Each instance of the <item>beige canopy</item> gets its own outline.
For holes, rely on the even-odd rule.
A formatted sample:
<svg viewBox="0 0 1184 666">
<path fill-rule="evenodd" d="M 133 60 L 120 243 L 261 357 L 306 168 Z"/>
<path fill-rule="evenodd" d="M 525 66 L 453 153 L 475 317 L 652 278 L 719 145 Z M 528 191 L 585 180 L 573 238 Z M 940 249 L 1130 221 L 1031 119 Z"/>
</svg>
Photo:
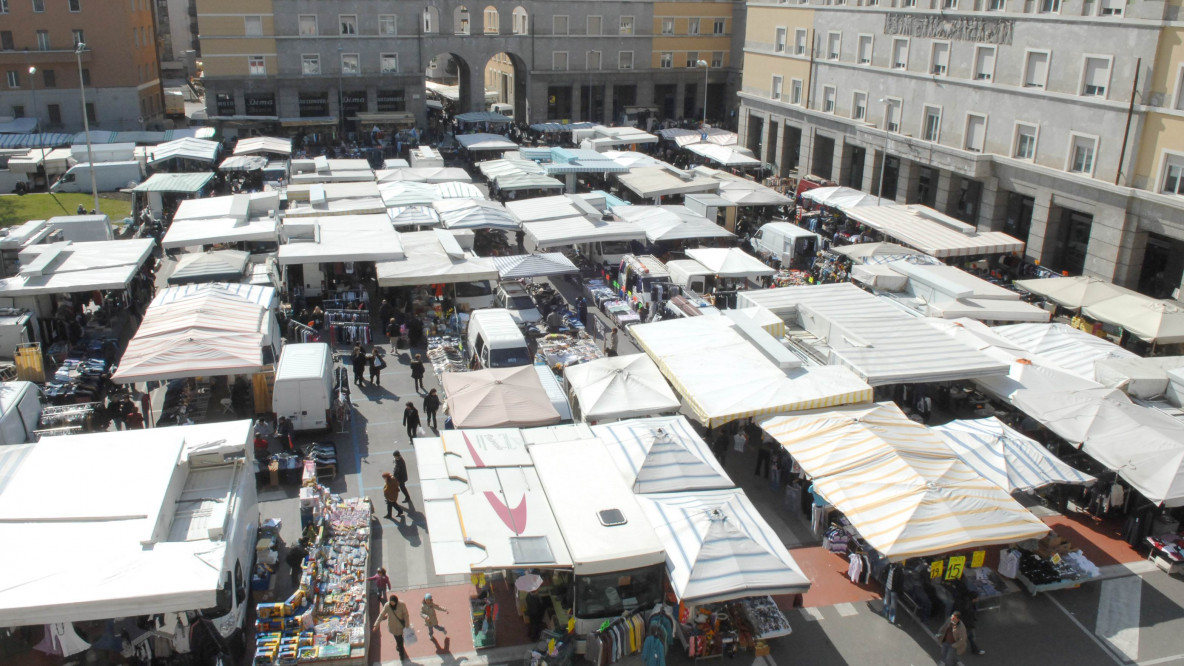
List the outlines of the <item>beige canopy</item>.
<svg viewBox="0 0 1184 666">
<path fill-rule="evenodd" d="M 529 427 L 556 424 L 562 419 L 553 405 L 532 365 L 511 368 L 494 368 L 468 372 L 442 374 L 442 385 L 446 395 L 449 413 L 456 428 L 476 428 Z"/>
</svg>

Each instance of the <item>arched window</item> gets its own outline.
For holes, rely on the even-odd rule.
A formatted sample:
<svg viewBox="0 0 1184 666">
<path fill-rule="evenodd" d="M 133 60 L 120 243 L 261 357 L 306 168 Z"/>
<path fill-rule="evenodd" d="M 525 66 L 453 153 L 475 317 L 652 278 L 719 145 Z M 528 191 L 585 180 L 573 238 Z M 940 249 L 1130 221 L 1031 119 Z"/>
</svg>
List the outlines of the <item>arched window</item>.
<svg viewBox="0 0 1184 666">
<path fill-rule="evenodd" d="M 493 6 L 487 6 L 484 10 L 484 34 L 488 34 L 492 35 L 499 34 L 500 30 L 500 20 L 498 10 Z"/>
<path fill-rule="evenodd" d="M 435 34 L 439 32 L 439 14 L 437 9 L 432 6 L 427 6 L 423 13 L 423 32 L 426 34 Z"/>
<path fill-rule="evenodd" d="M 528 19 L 526 10 L 523 7 L 519 6 L 513 10 L 513 33 L 516 35 L 524 35 L 528 34 Z"/>
<path fill-rule="evenodd" d="M 470 16 L 469 11 L 466 7 L 462 5 L 455 10 L 454 19 L 454 34 L 463 35 L 470 35 Z"/>
</svg>

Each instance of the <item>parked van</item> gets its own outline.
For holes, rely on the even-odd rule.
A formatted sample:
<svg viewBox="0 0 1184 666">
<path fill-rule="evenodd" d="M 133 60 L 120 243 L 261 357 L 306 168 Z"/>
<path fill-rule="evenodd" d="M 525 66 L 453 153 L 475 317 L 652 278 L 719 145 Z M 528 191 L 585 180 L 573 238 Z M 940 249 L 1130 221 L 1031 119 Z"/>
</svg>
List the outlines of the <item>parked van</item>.
<svg viewBox="0 0 1184 666">
<path fill-rule="evenodd" d="M 332 357 L 327 343 L 292 343 L 284 346 L 275 374 L 273 393 L 273 410 L 278 417 L 288 417 L 296 431 L 329 429 L 331 422 L 332 390 Z"/>
<path fill-rule="evenodd" d="M 140 163 L 136 161 L 113 162 L 97 163 L 93 165 L 97 190 L 101 192 L 112 192 L 138 184 L 144 179 Z M 91 193 L 91 183 L 90 178 L 92 165 L 88 163 L 79 163 L 72 167 L 51 186 L 50 191 L 56 193 Z"/>
<path fill-rule="evenodd" d="M 815 254 L 819 245 L 819 235 L 790 222 L 770 222 L 760 227 L 750 242 L 754 251 L 763 259 L 774 257 L 786 267 L 790 266 L 795 257 L 809 257 Z"/>
<path fill-rule="evenodd" d="M 493 282 L 487 280 L 470 282 L 460 282 L 455 284 L 456 303 L 461 311 L 470 311 L 493 307 L 495 303 Z"/>
<path fill-rule="evenodd" d="M 624 255 L 618 265 L 618 284 L 646 302 L 651 301 L 651 290 L 656 285 L 670 282 L 670 275 L 664 263 L 653 255 Z"/>
<path fill-rule="evenodd" d="M 514 117 L 514 108 L 513 104 L 505 103 L 494 103 L 490 105 L 490 111 L 512 118 Z"/>
<path fill-rule="evenodd" d="M 521 326 L 541 322 L 543 318 L 533 299 L 523 286 L 516 282 L 504 282 L 499 284 L 494 296 L 494 302 L 496 307 L 507 309 L 516 322 Z"/>
<path fill-rule="evenodd" d="M 533 364 L 533 359 L 524 336 L 508 309 L 493 308 L 474 311 L 469 320 L 466 337 L 466 358 L 471 364 L 475 358 L 477 368 L 493 368 L 514 367 Z"/>
</svg>

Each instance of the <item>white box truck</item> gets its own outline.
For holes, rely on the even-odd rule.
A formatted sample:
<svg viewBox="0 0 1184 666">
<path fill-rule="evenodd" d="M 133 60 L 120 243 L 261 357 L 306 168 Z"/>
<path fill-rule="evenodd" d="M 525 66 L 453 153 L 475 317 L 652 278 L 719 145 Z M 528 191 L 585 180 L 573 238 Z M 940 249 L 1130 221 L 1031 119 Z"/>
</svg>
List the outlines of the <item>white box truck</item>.
<svg viewBox="0 0 1184 666">
<path fill-rule="evenodd" d="M 97 190 L 101 192 L 112 192 L 138 184 L 143 180 L 143 172 L 138 161 L 122 161 L 116 162 L 96 163 L 94 166 Z M 90 173 L 92 165 L 88 163 L 80 163 L 72 167 L 56 181 L 49 190 L 55 193 L 62 192 L 67 193 L 74 192 L 89 193 L 91 189 Z"/>
<path fill-rule="evenodd" d="M 273 409 L 278 417 L 288 417 L 296 431 L 329 429 L 330 425 L 333 389 L 332 358 L 329 347 L 326 343 L 296 343 L 284 345 L 276 371 L 273 392 Z"/>
</svg>

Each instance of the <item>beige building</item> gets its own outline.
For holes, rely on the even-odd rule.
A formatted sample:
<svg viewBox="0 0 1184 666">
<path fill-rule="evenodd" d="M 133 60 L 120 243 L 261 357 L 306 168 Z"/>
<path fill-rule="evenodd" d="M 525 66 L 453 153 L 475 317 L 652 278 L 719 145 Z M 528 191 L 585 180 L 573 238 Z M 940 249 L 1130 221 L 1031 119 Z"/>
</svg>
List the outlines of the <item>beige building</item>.
<svg viewBox="0 0 1184 666">
<path fill-rule="evenodd" d="M 1120 0 L 787 0 L 749 3 L 740 120 L 741 139 L 784 173 L 813 174 L 906 203 L 923 203 L 984 229 L 1003 230 L 1027 241 L 1026 257 L 1056 271 L 1100 276 L 1157 295 L 1170 295 L 1184 273 L 1184 116 L 1180 0 L 1128 2 Z"/>
</svg>

